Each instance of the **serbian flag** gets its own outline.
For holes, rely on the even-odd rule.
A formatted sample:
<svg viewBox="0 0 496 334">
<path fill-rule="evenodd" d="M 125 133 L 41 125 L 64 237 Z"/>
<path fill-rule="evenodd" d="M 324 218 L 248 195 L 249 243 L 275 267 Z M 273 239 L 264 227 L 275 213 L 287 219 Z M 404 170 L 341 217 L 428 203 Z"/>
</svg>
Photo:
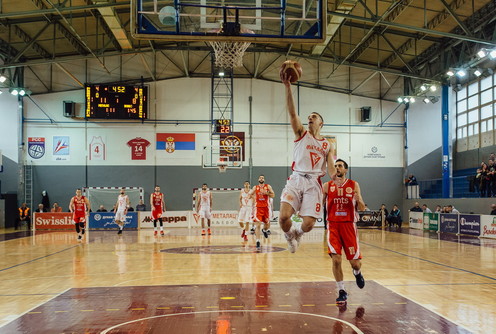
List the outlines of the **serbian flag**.
<svg viewBox="0 0 496 334">
<path fill-rule="evenodd" d="M 156 150 L 165 150 L 169 153 L 172 153 L 177 150 L 195 150 L 195 133 L 156 133 Z"/>
</svg>

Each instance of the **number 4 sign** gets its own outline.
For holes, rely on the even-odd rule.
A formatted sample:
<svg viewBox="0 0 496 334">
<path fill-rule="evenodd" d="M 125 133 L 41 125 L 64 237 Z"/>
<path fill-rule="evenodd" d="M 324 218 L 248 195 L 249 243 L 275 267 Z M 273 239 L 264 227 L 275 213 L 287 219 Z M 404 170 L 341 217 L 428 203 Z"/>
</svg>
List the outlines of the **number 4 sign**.
<svg viewBox="0 0 496 334">
<path fill-rule="evenodd" d="M 104 138 L 100 136 L 93 136 L 91 141 L 89 145 L 89 160 L 106 160 L 106 146 Z"/>
</svg>

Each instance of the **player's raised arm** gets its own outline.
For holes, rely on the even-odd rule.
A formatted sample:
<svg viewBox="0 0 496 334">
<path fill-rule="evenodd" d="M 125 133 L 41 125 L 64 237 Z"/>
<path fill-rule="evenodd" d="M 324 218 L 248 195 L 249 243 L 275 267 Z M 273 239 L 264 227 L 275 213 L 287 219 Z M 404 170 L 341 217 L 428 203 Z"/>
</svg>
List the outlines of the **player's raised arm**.
<svg viewBox="0 0 496 334">
<path fill-rule="evenodd" d="M 305 130 L 300 118 L 297 114 L 293 96 L 291 88 L 291 84 L 286 73 L 284 73 L 281 78 L 283 83 L 285 87 L 286 97 L 286 102 L 287 108 L 290 118 L 290 122 L 295 135 L 296 139 L 299 139 L 303 134 Z"/>
<path fill-rule="evenodd" d="M 334 146 L 332 143 L 328 143 L 330 144 L 330 149 L 328 153 L 326 158 L 327 162 L 327 170 L 330 178 L 332 179 L 335 177 L 336 173 L 335 160 L 334 161 L 335 150 Z"/>
<path fill-rule="evenodd" d="M 359 182 L 355 182 L 355 198 L 357 202 L 357 205 L 358 211 L 364 211 L 365 209 L 365 204 L 361 195 L 360 187 L 358 183 Z"/>
</svg>

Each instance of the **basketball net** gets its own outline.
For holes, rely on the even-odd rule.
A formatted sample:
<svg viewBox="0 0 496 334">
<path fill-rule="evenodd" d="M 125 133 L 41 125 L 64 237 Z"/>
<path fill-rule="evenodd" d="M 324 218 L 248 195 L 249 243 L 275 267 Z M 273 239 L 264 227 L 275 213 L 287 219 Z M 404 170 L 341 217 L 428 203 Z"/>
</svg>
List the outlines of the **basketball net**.
<svg viewBox="0 0 496 334">
<path fill-rule="evenodd" d="M 230 68 L 241 67 L 243 64 L 243 57 L 244 53 L 251 43 L 249 42 L 223 42 L 209 41 L 210 45 L 213 47 L 215 55 L 215 66 L 223 68 Z"/>
<path fill-rule="evenodd" d="M 218 162 L 217 160 L 217 166 L 220 174 L 221 173 L 225 173 L 227 169 L 227 162 L 223 159 L 225 158 L 219 158 Z"/>
</svg>

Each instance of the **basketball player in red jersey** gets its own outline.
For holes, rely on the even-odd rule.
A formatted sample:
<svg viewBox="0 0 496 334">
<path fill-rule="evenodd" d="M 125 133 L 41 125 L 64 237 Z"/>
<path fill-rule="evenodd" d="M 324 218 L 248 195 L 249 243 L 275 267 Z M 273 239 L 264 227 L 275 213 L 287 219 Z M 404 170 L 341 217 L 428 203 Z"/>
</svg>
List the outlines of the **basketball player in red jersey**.
<svg viewBox="0 0 496 334">
<path fill-rule="evenodd" d="M 262 222 L 264 225 L 262 232 L 266 239 L 271 234 L 270 229 L 270 220 L 269 199 L 274 197 L 275 194 L 272 188 L 269 184 L 265 184 L 265 179 L 264 175 L 260 175 L 258 180 L 260 184 L 253 187 L 252 191 L 255 195 L 255 211 L 254 218 L 256 225 L 256 231 L 255 231 L 257 242 L 257 248 L 260 248 L 260 226 Z"/>
<path fill-rule="evenodd" d="M 211 235 L 211 213 L 213 200 L 212 197 L 212 193 L 208 190 L 208 186 L 204 183 L 202 186 L 202 190 L 199 193 L 199 198 L 197 202 L 197 212 L 200 216 L 202 228 L 202 235 L 206 235 L 204 221 L 207 220 L 208 230 L 208 235 Z"/>
<path fill-rule="evenodd" d="M 289 178 L 281 195 L 281 199 L 279 223 L 285 234 L 290 252 L 294 253 L 298 247 L 301 236 L 312 229 L 317 219 L 322 218 L 323 214 L 322 203 L 323 205 L 322 185 L 320 178 L 326 174 L 326 168 L 332 178 L 335 172 L 333 155 L 334 151 L 331 143 L 320 134 L 321 129 L 324 123 L 322 116 L 314 111 L 308 117 L 308 126 L 306 130 L 296 112 L 296 110 L 291 89 L 291 85 L 286 74 L 282 74 L 282 81 L 285 86 L 286 96 L 286 102 L 292 128 L 295 135 L 292 169 L 293 173 Z M 297 211 L 303 220 L 301 224 L 292 224 L 291 216 Z"/>
<path fill-rule="evenodd" d="M 71 213 L 73 213 L 73 220 L 75 224 L 76 231 L 78 235 L 78 241 L 80 241 L 85 233 L 85 228 L 86 218 L 90 211 L 90 204 L 89 199 L 82 195 L 81 189 L 76 189 L 76 196 L 72 197 L 70 203 L 69 208 Z"/>
<path fill-rule="evenodd" d="M 344 286 L 341 254 L 343 249 L 351 265 L 357 284 L 360 289 L 364 288 L 365 282 L 360 270 L 361 268 L 361 254 L 359 245 L 357 228 L 356 223 L 358 219 L 357 207 L 359 211 L 365 210 L 365 205 L 361 195 L 359 184 L 355 181 L 345 178 L 349 167 L 345 161 L 338 159 L 335 164 L 336 170 L 336 176 L 328 182 L 324 183 L 324 195 L 327 195 L 328 229 L 328 246 L 333 265 L 333 274 L 340 294 L 336 300 L 338 304 L 345 304 L 348 296 Z"/>
<path fill-rule="evenodd" d="M 162 214 L 166 210 L 163 193 L 160 192 L 160 187 L 156 184 L 154 191 L 150 196 L 150 202 L 152 210 L 152 215 L 154 226 L 154 235 L 158 235 L 157 225 L 157 221 L 161 222 L 160 223 L 160 233 L 163 237 L 164 233 L 163 228 Z"/>
</svg>

